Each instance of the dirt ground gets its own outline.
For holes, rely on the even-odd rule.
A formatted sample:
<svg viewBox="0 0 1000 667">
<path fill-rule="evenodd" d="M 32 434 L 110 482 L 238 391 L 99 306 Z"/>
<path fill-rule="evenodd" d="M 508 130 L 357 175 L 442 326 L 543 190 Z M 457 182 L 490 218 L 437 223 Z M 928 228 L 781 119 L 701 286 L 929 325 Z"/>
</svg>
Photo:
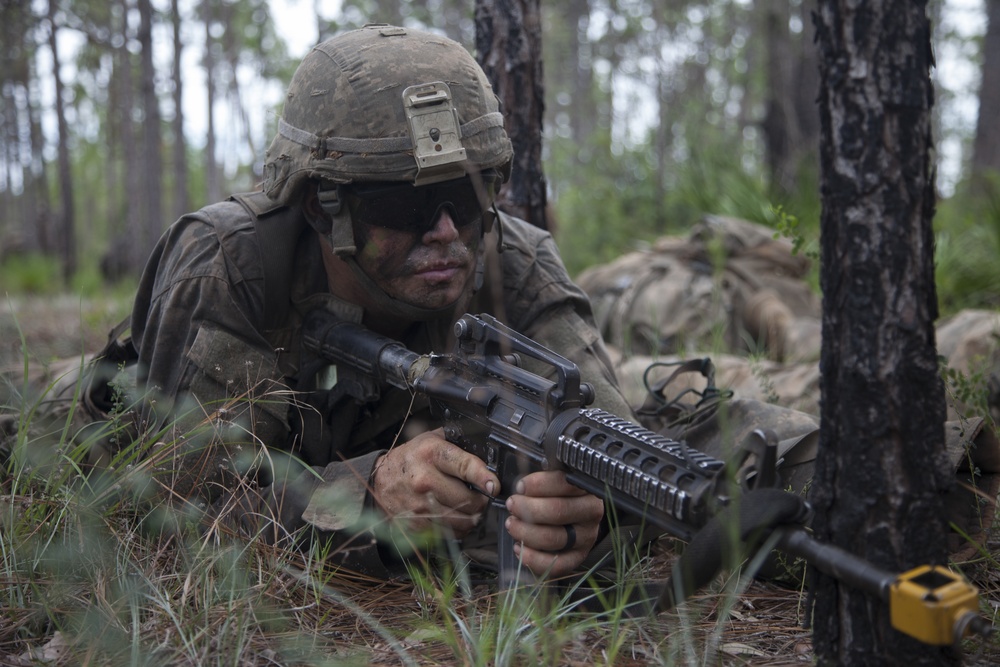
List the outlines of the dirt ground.
<svg viewBox="0 0 1000 667">
<path fill-rule="evenodd" d="M 115 298 L 100 299 L 90 298 L 84 299 L 68 295 L 51 297 L 4 296 L 0 304 L 0 369 L 7 370 L 23 367 L 25 351 L 33 363 L 47 363 L 55 359 L 79 357 L 83 354 L 99 351 L 107 340 L 108 332 L 130 312 L 131 305 L 127 300 Z"/>
</svg>

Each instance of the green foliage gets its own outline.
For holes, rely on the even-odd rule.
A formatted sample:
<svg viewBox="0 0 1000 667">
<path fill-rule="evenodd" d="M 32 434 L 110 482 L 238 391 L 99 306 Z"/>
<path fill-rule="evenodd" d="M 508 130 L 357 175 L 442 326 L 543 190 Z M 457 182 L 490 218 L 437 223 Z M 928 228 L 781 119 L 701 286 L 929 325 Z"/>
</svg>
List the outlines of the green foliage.
<svg viewBox="0 0 1000 667">
<path fill-rule="evenodd" d="M 136 277 L 126 276 L 110 284 L 102 274 L 96 261 L 84 261 L 71 280 L 70 287 L 71 293 L 82 298 L 93 298 L 102 297 L 108 301 L 124 302 L 130 303 L 138 283 Z"/>
<path fill-rule="evenodd" d="M 578 180 L 561 195 L 555 205 L 555 229 L 561 252 L 571 275 L 590 265 L 610 261 L 624 252 L 634 249 L 640 242 L 653 239 L 665 232 L 661 212 L 665 204 L 656 192 L 641 152 L 626 154 L 616 159 L 601 160 L 596 173 L 583 173 Z"/>
<path fill-rule="evenodd" d="M 775 226 L 776 230 L 774 238 L 784 237 L 792 242 L 792 255 L 798 254 L 806 246 L 807 240 L 803 235 L 800 229 L 800 222 L 797 217 L 786 212 L 783 206 L 779 205 L 773 207 L 772 211 L 777 218 Z M 818 259 L 818 253 L 812 250 L 806 252 L 806 255 L 815 260 Z"/>
<path fill-rule="evenodd" d="M 953 197 L 941 202 L 935 220 L 936 241 L 935 256 L 935 275 L 939 305 L 943 316 L 965 308 L 1000 308 L 1000 264 L 996 258 L 1000 256 L 1000 175 L 993 183 L 978 187 L 963 184 Z"/>
<path fill-rule="evenodd" d="M 778 232 L 793 235 L 798 248 L 804 248 L 807 256 L 815 256 L 818 245 L 818 196 L 796 195 L 791 203 L 780 203 L 763 179 L 747 171 L 722 148 L 704 150 L 675 166 L 667 187 L 656 186 L 665 176 L 656 173 L 648 158 L 650 146 L 643 146 L 615 154 L 609 151 L 572 175 L 559 174 L 572 184 L 565 187 L 555 202 L 557 241 L 572 276 L 592 265 L 604 263 L 665 235 L 681 236 L 706 213 L 739 217 L 775 228 Z M 571 169 L 566 158 L 554 150 L 551 161 L 553 170 Z M 802 206 L 803 214 L 793 215 L 792 206 Z"/>
<path fill-rule="evenodd" d="M 976 359 L 970 360 L 970 367 L 977 369 L 967 374 L 947 366 L 947 359 L 940 357 L 940 374 L 945 384 L 946 390 L 950 398 L 949 402 L 961 407 L 963 413 L 969 415 L 987 415 L 991 413 L 989 401 L 990 391 L 988 384 L 990 367 L 983 359 Z"/>
<path fill-rule="evenodd" d="M 53 257 L 49 257 L 36 253 L 27 253 L 9 256 L 0 265 L 0 293 L 9 294 L 22 294 L 45 295 L 53 294 L 59 291 L 62 282 L 60 261 Z"/>
</svg>

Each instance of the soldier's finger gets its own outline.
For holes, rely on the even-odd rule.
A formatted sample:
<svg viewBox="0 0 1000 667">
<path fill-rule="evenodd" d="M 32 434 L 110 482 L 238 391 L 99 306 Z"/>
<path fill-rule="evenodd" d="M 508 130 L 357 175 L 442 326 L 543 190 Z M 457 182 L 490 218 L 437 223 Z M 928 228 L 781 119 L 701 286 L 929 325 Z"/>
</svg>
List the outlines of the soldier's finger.
<svg viewBox="0 0 1000 667">
<path fill-rule="evenodd" d="M 571 573 L 582 564 L 587 555 L 586 551 L 578 549 L 557 553 L 536 550 L 517 543 L 514 547 L 515 554 L 520 558 L 522 565 L 538 576 L 546 576 L 552 578 L 565 576 Z"/>
<path fill-rule="evenodd" d="M 573 524 L 557 525 L 546 525 L 528 524 L 514 517 L 509 517 L 505 523 L 505 528 L 512 537 L 514 541 L 537 551 L 560 552 L 582 549 L 587 553 L 596 541 L 599 531 L 599 525 L 577 525 Z"/>
<path fill-rule="evenodd" d="M 564 471 L 538 471 L 527 475 L 520 479 L 515 489 L 515 493 L 525 495 L 537 497 L 569 497 L 587 495 L 586 491 L 568 482 Z"/>
<path fill-rule="evenodd" d="M 473 490 L 464 482 L 454 477 L 443 475 L 440 482 L 432 492 L 435 501 L 452 513 L 470 516 L 480 514 L 485 508 L 489 501 L 487 497 L 481 493 Z"/>
<path fill-rule="evenodd" d="M 480 492 L 491 496 L 499 490 L 499 481 L 482 460 L 453 444 L 443 441 L 441 445 L 435 452 L 434 465 L 444 474 L 475 486 Z"/>
<path fill-rule="evenodd" d="M 604 516 L 604 505 L 602 500 L 591 495 L 568 497 L 535 497 L 524 495 L 513 495 L 508 498 L 506 506 L 511 514 L 521 520 L 534 524 L 554 525 L 577 524 L 597 524 Z"/>
</svg>

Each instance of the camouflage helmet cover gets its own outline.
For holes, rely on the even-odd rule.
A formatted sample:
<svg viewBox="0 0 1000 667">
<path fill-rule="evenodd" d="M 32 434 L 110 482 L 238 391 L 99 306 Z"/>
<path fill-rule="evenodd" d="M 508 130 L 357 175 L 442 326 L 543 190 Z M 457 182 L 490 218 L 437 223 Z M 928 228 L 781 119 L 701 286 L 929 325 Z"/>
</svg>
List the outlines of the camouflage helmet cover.
<svg viewBox="0 0 1000 667">
<path fill-rule="evenodd" d="M 465 48 L 453 40 L 429 33 L 387 25 L 370 25 L 334 37 L 313 48 L 296 70 L 289 87 L 277 134 L 265 156 L 263 191 L 272 199 L 287 203 L 297 196 L 302 184 L 313 178 L 337 184 L 364 181 L 403 181 L 418 184 L 459 177 L 475 170 L 498 168 L 506 179 L 512 158 L 512 147 L 504 128 L 498 101 L 483 70 Z"/>
</svg>

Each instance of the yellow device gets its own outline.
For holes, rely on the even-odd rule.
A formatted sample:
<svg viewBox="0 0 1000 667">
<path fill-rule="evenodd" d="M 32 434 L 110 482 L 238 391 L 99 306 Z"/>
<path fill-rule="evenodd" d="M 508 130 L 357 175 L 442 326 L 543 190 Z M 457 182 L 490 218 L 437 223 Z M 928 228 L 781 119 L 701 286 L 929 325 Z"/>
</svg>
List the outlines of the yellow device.
<svg viewBox="0 0 1000 667">
<path fill-rule="evenodd" d="M 946 645 L 956 643 L 964 636 L 976 630 L 974 626 L 978 618 L 978 590 L 960 575 L 941 566 L 923 565 L 902 574 L 890 585 L 889 596 L 890 618 L 893 627 L 923 642 L 934 645 Z"/>
</svg>

